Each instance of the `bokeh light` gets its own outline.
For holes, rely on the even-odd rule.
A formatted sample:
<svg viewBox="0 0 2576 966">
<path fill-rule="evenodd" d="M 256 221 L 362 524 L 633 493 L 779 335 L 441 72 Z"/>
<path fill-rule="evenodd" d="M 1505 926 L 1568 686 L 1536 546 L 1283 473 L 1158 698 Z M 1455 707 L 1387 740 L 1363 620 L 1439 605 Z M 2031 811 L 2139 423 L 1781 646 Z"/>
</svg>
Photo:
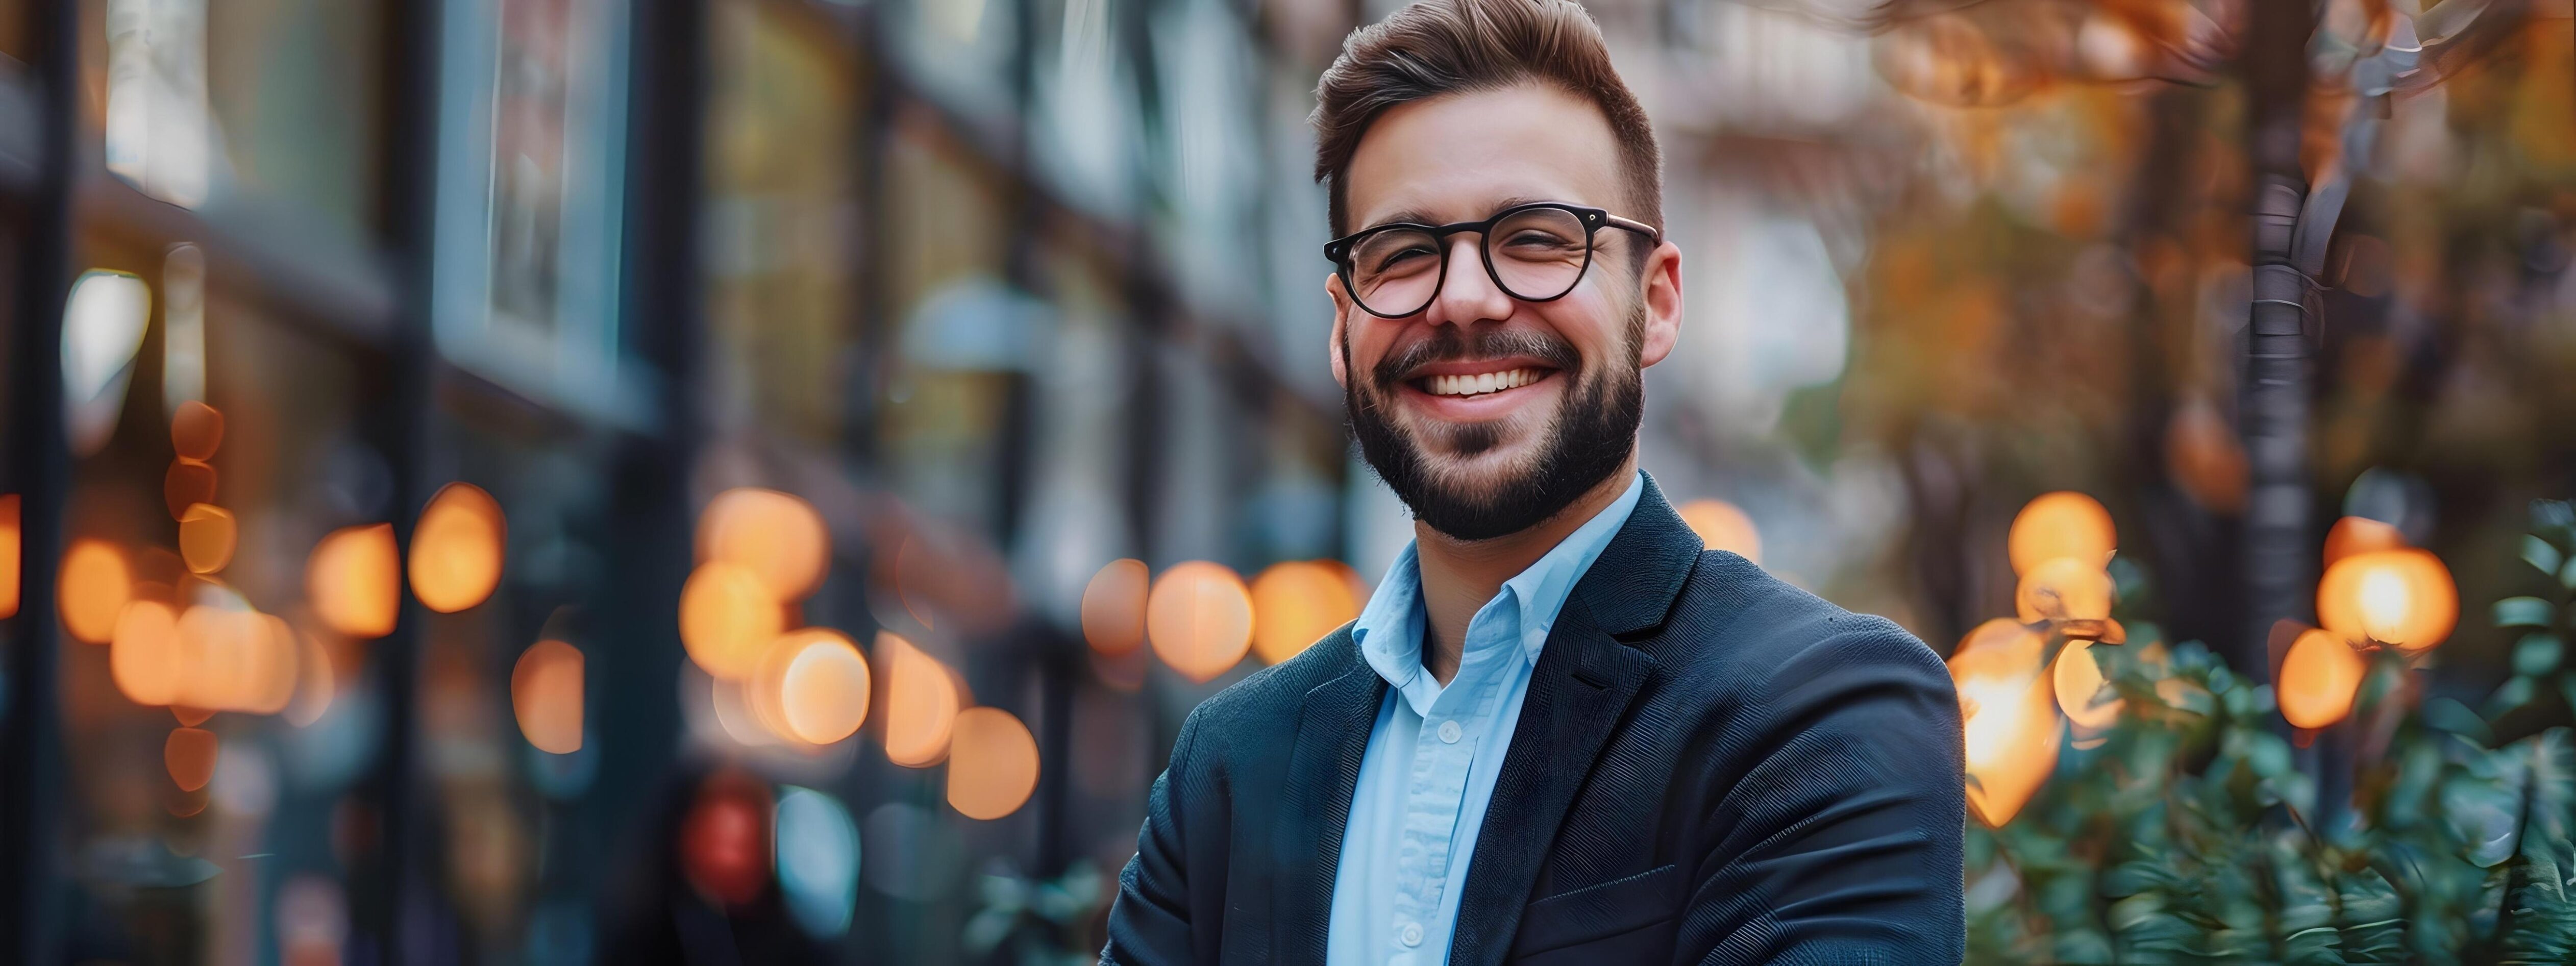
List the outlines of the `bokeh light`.
<svg viewBox="0 0 2576 966">
<path fill-rule="evenodd" d="M 1026 726 L 1009 712 L 987 706 L 965 709 L 956 716 L 948 774 L 948 799 L 951 805 L 967 817 L 988 820 L 1006 817 L 1026 802 L 1036 787 L 1040 763 L 1035 740 Z"/>
<path fill-rule="evenodd" d="M 2459 619 L 2457 592 L 2448 569 L 2431 553 L 2413 548 L 2360 552 L 2343 558 L 2327 569 L 2318 587 L 2316 605 L 2323 628 L 2352 641 L 2371 641 L 2421 652 L 2445 641 Z"/>
<path fill-rule="evenodd" d="M 1685 522 L 1700 538 L 1707 549 L 1733 552 L 1758 565 L 1761 561 L 1761 539 L 1758 530 L 1749 516 L 1737 506 L 1727 501 L 1710 498 L 1688 500 L 1677 509 Z"/>
<path fill-rule="evenodd" d="M 816 937 L 839 936 L 848 930 L 856 904 L 860 859 L 860 838 L 854 820 L 842 803 L 825 792 L 790 786 L 778 798 L 775 827 L 777 876 L 785 903 L 800 925 Z"/>
<path fill-rule="evenodd" d="M 2284 718 L 2295 727 L 2314 729 L 2323 728 L 2345 718 L 2350 713 L 2367 668 L 2367 660 L 2346 641 L 2327 631 L 2311 628 L 2299 634 L 2285 656 L 2275 684 L 2278 706 Z"/>
<path fill-rule="evenodd" d="M 1092 649 L 1104 655 L 1116 656 L 1130 653 L 1143 644 L 1145 636 L 1145 615 L 1150 576 L 1147 565 L 1137 559 L 1121 558 L 1104 565 L 1087 584 L 1080 602 L 1080 622 L 1085 639 Z"/>
<path fill-rule="evenodd" d="M 1147 605 L 1147 636 L 1156 655 L 1177 672 L 1196 683 L 1211 680 L 1237 664 L 1249 648 L 1253 621 L 1252 603 L 1248 589 L 1232 570 L 1210 561 L 1189 561 L 1174 566 L 1153 582 Z"/>
<path fill-rule="evenodd" d="M 86 456 L 98 451 L 114 433 L 150 317 L 151 290 L 143 280 L 131 273 L 93 269 L 82 273 L 74 283 L 65 303 L 62 334 L 62 368 L 67 440 L 74 456 Z"/>
<path fill-rule="evenodd" d="M 281 714 L 287 722 L 297 727 L 306 727 L 318 722 L 330 708 L 337 694 L 338 684 L 329 651 L 322 642 L 310 634 L 298 633 L 296 637 L 297 673 L 294 696 Z"/>
<path fill-rule="evenodd" d="M 679 610 L 680 633 L 689 657 L 708 674 L 723 680 L 739 680 L 753 673 L 765 647 L 780 636 L 785 624 L 785 610 L 756 571 L 725 561 L 710 561 L 699 566 L 683 587 Z"/>
<path fill-rule="evenodd" d="M 735 488 L 717 495 L 701 514 L 696 536 L 698 561 L 721 561 L 744 567 L 757 575 L 779 601 L 798 601 L 816 591 L 828 571 L 830 552 L 829 534 L 819 513 L 806 501 L 783 492 L 756 488 Z"/>
<path fill-rule="evenodd" d="M 316 615 L 335 632 L 355 638 L 380 638 L 395 628 L 400 606 L 399 557 L 391 524 L 382 523 L 341 528 L 326 535 L 309 554 L 306 572 L 306 592 Z"/>
<path fill-rule="evenodd" d="M 184 458 L 173 460 L 164 477 L 164 492 L 165 504 L 173 520 L 184 520 L 187 511 L 192 505 L 213 503 L 216 499 L 219 480 L 218 472 L 209 464 Z"/>
<path fill-rule="evenodd" d="M 165 741 L 164 755 L 167 772 L 177 786 L 183 791 L 197 791 L 205 788 L 212 778 L 218 762 L 219 742 L 214 733 L 194 727 L 180 727 L 172 730 Z"/>
<path fill-rule="evenodd" d="M 1341 572 L 1318 561 L 1289 561 L 1273 565 L 1257 575 L 1250 588 L 1253 610 L 1252 647 L 1266 663 L 1274 664 L 1286 661 L 1359 614 L 1360 606 Z"/>
<path fill-rule="evenodd" d="M 947 668 L 901 636 L 882 631 L 877 637 L 875 650 L 886 676 L 886 731 L 884 740 L 888 759 L 898 765 L 919 768 L 936 764 L 947 755 L 961 704 L 957 687 Z"/>
<path fill-rule="evenodd" d="M 2056 766 L 2060 741 L 2051 677 L 2041 665 L 2046 639 L 2015 622 L 1996 618 L 1974 629 L 1949 661 L 1963 712 L 1968 798 L 1972 810 L 1991 827 L 2006 824 L 2038 790 Z"/>
<path fill-rule="evenodd" d="M 294 694 L 296 673 L 300 658 L 295 634 L 282 619 L 244 608 L 198 604 L 182 610 L 177 621 L 178 678 L 174 705 L 193 709 L 271 714 L 283 710 Z"/>
<path fill-rule="evenodd" d="M 0 619 L 14 616 L 19 608 L 22 564 L 21 498 L 15 494 L 0 494 Z"/>
<path fill-rule="evenodd" d="M 749 701 L 757 718 L 780 737 L 809 746 L 827 745 L 841 741 L 857 731 L 864 722 L 869 708 L 871 677 L 865 659 L 848 637 L 827 628 L 807 628 L 787 633 L 767 648 L 751 681 Z"/>
<path fill-rule="evenodd" d="M 65 554 L 58 577 L 58 603 L 62 623 L 72 638 L 87 643 L 104 643 L 111 639 L 117 618 L 132 594 L 132 580 L 127 557 L 119 547 L 101 540 L 83 539 L 75 541 Z"/>
<path fill-rule="evenodd" d="M 716 772 L 705 780 L 683 820 L 677 845 L 685 878 L 699 894 L 721 907 L 738 908 L 757 901 L 771 875 L 773 848 L 771 831 L 772 807 L 765 785 L 747 774 L 731 769 Z"/>
<path fill-rule="evenodd" d="M 441 614 L 459 612 L 484 602 L 497 586 L 501 576 L 507 527 L 501 507 L 487 492 L 471 484 L 456 481 L 439 490 L 422 511 L 415 528 L 409 561 L 409 573 L 413 594 L 426 607 Z"/>
<path fill-rule="evenodd" d="M 182 402 L 172 415 L 170 424 L 172 441 L 178 458 L 202 463 L 210 461 L 218 450 L 223 439 L 225 424 L 223 415 L 216 409 L 199 401 Z"/>
<path fill-rule="evenodd" d="M 211 574 L 220 571 L 229 564 L 236 548 L 238 537 L 237 522 L 231 512 L 209 504 L 199 503 L 187 508 L 180 519 L 179 544 L 181 556 L 190 571 L 200 574 Z"/>
<path fill-rule="evenodd" d="M 570 754 L 582 748 L 585 710 L 584 674 L 585 660 L 581 650 L 564 641 L 549 639 L 539 641 L 521 654 L 512 671 L 510 687 L 513 712 L 521 732 L 532 747 L 553 754 Z"/>
<path fill-rule="evenodd" d="M 2406 542 L 2400 530 L 2392 524 L 2364 517 L 2348 516 L 2339 519 L 2329 530 L 2322 550 L 2322 566 L 2330 569 L 2341 560 L 2355 554 L 2405 548 Z"/>
<path fill-rule="evenodd" d="M 2112 580 L 2099 564 L 2072 557 L 2058 557 L 2041 562 L 2024 572 L 2016 588 L 2016 608 L 2019 618 L 2026 623 L 2048 620 L 2102 620 L 2110 616 L 2115 588 Z"/>
<path fill-rule="evenodd" d="M 2060 708 L 2069 720 L 2081 728 L 2095 730 L 2106 729 L 2116 722 L 2124 702 L 2109 685 L 2093 652 L 2095 642 L 2084 640 L 2068 640 L 2053 663 L 2052 676 L 2054 696 Z"/>
<path fill-rule="evenodd" d="M 181 661 L 178 640 L 177 615 L 168 604 L 151 600 L 129 601 L 116 621 L 110 645 L 110 671 L 112 680 L 127 699 L 141 705 L 164 706 L 178 701 Z"/>
<path fill-rule="evenodd" d="M 2070 491 L 2046 493 L 2028 502 L 2013 519 L 2008 536 L 2008 555 L 2015 574 L 2024 574 L 2040 564 L 2055 558 L 2072 557 L 2096 568 L 2106 566 L 2116 546 L 2116 531 L 2106 508 L 2087 494 Z"/>
</svg>

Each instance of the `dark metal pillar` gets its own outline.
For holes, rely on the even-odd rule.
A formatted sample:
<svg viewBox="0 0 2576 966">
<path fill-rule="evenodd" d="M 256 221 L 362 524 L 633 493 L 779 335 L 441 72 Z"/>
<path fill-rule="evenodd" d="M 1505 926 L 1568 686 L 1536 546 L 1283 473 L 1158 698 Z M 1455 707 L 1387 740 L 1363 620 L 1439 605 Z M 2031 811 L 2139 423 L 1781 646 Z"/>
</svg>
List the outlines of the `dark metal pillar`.
<svg viewBox="0 0 2576 966">
<path fill-rule="evenodd" d="M 26 201 L 8 367 L 10 423 L 0 461 L 0 491 L 21 495 L 22 556 L 20 609 L 6 629 L 6 714 L 0 725 L 0 961 L 34 964 L 58 962 L 63 958 L 62 902 L 66 845 L 62 827 L 62 753 L 56 682 L 59 638 L 55 587 L 71 470 L 64 429 L 61 322 L 69 279 L 78 71 L 76 0 L 28 0 L 27 38 L 37 110 L 36 177 Z"/>
<path fill-rule="evenodd" d="M 388 5 L 382 45 L 385 67 L 382 221 L 394 309 L 385 367 L 389 388 L 371 419 L 394 481 L 392 523 L 399 547 L 410 548 L 418 514 L 438 482 L 428 477 L 434 404 L 435 354 L 431 300 L 434 273 L 439 69 L 443 20 L 437 0 L 398 0 Z M 384 734 L 371 784 L 380 821 L 378 868 L 359 911 L 381 964 L 402 964 L 432 959 L 436 938 L 423 932 L 436 899 L 420 869 L 434 867 L 421 770 L 417 671 L 426 609 L 405 593 L 396 630 L 372 646 L 384 707 Z"/>
</svg>

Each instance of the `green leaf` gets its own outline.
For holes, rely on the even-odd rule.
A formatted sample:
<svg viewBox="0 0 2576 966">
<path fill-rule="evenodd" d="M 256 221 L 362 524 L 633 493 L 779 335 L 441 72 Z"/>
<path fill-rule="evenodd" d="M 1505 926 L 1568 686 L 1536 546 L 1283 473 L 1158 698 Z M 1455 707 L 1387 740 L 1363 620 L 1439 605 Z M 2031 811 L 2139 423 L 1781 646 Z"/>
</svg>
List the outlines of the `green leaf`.
<svg viewBox="0 0 2576 966">
<path fill-rule="evenodd" d="M 2545 575 L 2554 576 L 2558 574 L 2563 562 L 2563 556 L 2557 548 L 2546 540 L 2536 535 L 2525 535 L 2521 558 Z"/>
<path fill-rule="evenodd" d="M 2522 596 L 2499 600 L 2493 607 L 2494 620 L 2499 627 L 2548 627 L 2552 623 L 2554 608 L 2549 602 L 2535 597 Z"/>
<path fill-rule="evenodd" d="M 2535 695 L 2537 683 L 2533 677 L 2518 674 L 2499 686 L 2486 703 L 2484 711 L 2486 719 L 2493 720 L 2522 707 L 2530 702 Z"/>
<path fill-rule="evenodd" d="M 2516 673 L 2536 677 L 2548 675 L 2559 667 L 2563 650 L 2562 642 L 2555 635 L 2544 633 L 2534 633 L 2525 636 L 2515 647 L 2512 664 Z"/>
</svg>

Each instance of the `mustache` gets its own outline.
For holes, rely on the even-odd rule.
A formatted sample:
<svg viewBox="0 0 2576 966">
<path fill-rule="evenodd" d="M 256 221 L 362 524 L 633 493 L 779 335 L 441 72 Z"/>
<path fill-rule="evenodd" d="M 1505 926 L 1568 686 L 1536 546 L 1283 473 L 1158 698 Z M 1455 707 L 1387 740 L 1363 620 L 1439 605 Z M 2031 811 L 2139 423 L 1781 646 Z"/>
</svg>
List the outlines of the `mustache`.
<svg viewBox="0 0 2576 966">
<path fill-rule="evenodd" d="M 1383 390 L 1397 385 L 1410 371 L 1433 363 L 1468 359 L 1524 356 L 1535 358 L 1570 375 L 1579 374 L 1581 355 L 1570 343 L 1545 331 L 1507 330 L 1466 333 L 1454 328 L 1447 328 L 1380 360 L 1371 373 L 1375 386 Z"/>
</svg>

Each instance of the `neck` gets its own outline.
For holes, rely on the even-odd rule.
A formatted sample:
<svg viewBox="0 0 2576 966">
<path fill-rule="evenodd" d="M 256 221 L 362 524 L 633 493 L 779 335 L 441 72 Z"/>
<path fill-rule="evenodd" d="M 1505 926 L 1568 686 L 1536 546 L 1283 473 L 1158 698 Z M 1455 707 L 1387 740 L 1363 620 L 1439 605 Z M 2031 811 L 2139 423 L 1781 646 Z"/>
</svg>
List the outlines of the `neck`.
<svg viewBox="0 0 2576 966">
<path fill-rule="evenodd" d="M 1637 470 L 1634 452 L 1618 469 L 1554 515 L 1522 531 L 1484 540 L 1459 540 L 1416 520 L 1416 549 L 1423 606 L 1427 620 L 1424 636 L 1423 658 L 1426 669 L 1444 686 L 1453 678 L 1461 661 L 1468 627 L 1477 611 L 1498 594 L 1504 582 L 1524 571 L 1625 493 Z"/>
</svg>

